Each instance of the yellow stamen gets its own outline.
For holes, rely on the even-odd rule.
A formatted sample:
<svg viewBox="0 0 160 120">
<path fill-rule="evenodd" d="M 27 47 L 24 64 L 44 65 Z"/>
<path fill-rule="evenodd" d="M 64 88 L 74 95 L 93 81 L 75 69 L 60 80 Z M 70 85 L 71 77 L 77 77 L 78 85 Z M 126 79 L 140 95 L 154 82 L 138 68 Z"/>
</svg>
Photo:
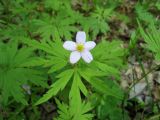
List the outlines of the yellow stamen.
<svg viewBox="0 0 160 120">
<path fill-rule="evenodd" d="M 77 48 L 76 46 L 77 51 L 82 52 L 84 49 L 84 45 L 82 44 L 77 44 Z"/>
</svg>

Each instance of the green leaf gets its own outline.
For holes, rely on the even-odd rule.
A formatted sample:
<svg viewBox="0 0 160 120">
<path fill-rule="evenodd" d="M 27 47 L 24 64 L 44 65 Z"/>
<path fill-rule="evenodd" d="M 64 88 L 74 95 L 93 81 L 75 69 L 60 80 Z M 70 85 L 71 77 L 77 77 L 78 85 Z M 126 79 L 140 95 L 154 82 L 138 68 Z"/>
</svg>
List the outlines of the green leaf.
<svg viewBox="0 0 160 120">
<path fill-rule="evenodd" d="M 31 58 L 32 53 L 32 49 L 28 48 L 28 49 L 23 47 L 20 49 L 18 49 L 18 42 L 14 41 L 11 41 L 11 42 L 4 44 L 5 43 L 0 43 L 0 84 L 0 89 L 2 92 L 2 97 L 5 99 L 2 99 L 3 104 L 5 105 L 8 103 L 8 99 L 11 95 L 17 102 L 20 102 L 25 105 L 27 105 L 27 102 L 25 98 L 24 92 L 22 88 L 22 85 L 27 84 L 34 83 L 32 84 L 40 85 L 44 87 L 47 87 L 47 85 L 44 81 L 45 78 L 41 76 L 44 74 L 40 72 L 31 68 L 28 68 L 28 66 L 21 66 L 21 64 L 22 64 L 26 61 L 32 60 L 32 56 Z"/>
<path fill-rule="evenodd" d="M 138 2 L 135 8 L 135 11 L 138 17 L 138 19 L 139 19 L 147 23 L 149 23 L 153 22 L 153 19 L 155 22 L 155 19 L 153 15 L 149 12 L 148 13 L 148 9 L 144 7 L 146 6 L 144 4 L 142 5 L 139 3 Z"/>
<path fill-rule="evenodd" d="M 139 24 L 139 20 L 138 23 L 140 31 L 141 34 L 147 44 L 147 48 L 156 54 L 155 56 L 156 60 L 160 60 L 160 41 L 159 38 L 160 40 L 159 29 L 158 31 L 153 23 L 152 22 L 149 26 L 149 31 L 147 31 L 145 32 L 140 23 Z"/>
<path fill-rule="evenodd" d="M 118 74 L 119 76 L 120 73 L 117 69 L 113 67 L 103 63 L 95 61 L 96 65 L 100 70 L 109 74 L 112 75 L 116 76 Z"/>
<path fill-rule="evenodd" d="M 64 59 L 60 59 L 56 58 L 58 59 L 53 59 L 54 63 L 53 61 L 52 67 L 49 69 L 48 73 L 51 73 L 59 70 L 63 68 L 67 65 L 67 61 L 63 60 Z"/>
<path fill-rule="evenodd" d="M 37 59 L 37 63 L 35 64 L 39 65 L 43 65 L 45 67 L 51 67 L 48 72 L 48 73 L 52 73 L 56 71 L 58 71 L 62 69 L 66 66 L 67 66 L 68 62 L 67 58 L 69 55 L 68 51 L 66 51 L 63 47 L 63 46 L 62 42 L 58 41 L 60 42 L 54 42 L 50 40 L 41 42 L 35 41 L 37 40 L 32 40 L 26 39 L 25 43 L 33 47 L 33 49 L 37 49 L 42 50 L 50 55 L 47 56 L 47 59 Z M 36 60 L 35 58 L 34 61 L 31 62 L 36 62 Z M 31 64 L 33 63 L 29 63 L 27 64 Z"/>
<path fill-rule="evenodd" d="M 59 108 L 58 112 L 59 116 L 58 118 L 54 118 L 54 120 L 71 120 L 72 118 L 72 116 L 69 111 L 69 106 L 68 105 L 64 103 L 59 103 L 61 102 L 57 100 L 59 99 L 55 99 L 58 106 L 58 110 Z"/>
<path fill-rule="evenodd" d="M 80 119 L 83 120 L 92 120 L 90 119 L 94 116 L 91 114 L 86 112 L 88 112 L 93 109 L 92 108 L 90 103 L 86 103 L 84 102 L 82 103 L 81 99 L 80 90 L 84 91 L 82 92 L 86 94 L 87 94 L 87 91 L 84 85 L 82 86 L 84 87 L 81 87 L 83 83 L 79 82 L 81 81 L 80 75 L 79 77 L 78 71 L 75 71 L 74 74 L 73 80 L 71 88 L 69 95 L 69 106 L 65 105 L 67 104 L 62 103 L 62 105 L 56 98 L 56 101 L 58 105 L 59 111 L 58 110 L 59 116 L 56 120 L 70 120 L 72 118 L 74 120 Z M 61 74 L 57 77 L 59 78 L 65 75 Z M 80 83 L 82 84 L 79 84 Z"/>
<path fill-rule="evenodd" d="M 71 108 L 72 114 L 78 113 L 77 112 L 79 111 L 81 102 L 80 89 L 79 88 L 78 81 L 80 81 L 80 77 L 76 71 L 74 74 L 74 76 L 72 86 L 69 94 L 70 104 L 70 105 L 72 109 Z"/>
<path fill-rule="evenodd" d="M 123 99 L 123 95 L 122 95 L 118 93 L 117 95 L 117 91 L 108 86 L 105 82 L 98 78 L 94 77 L 94 74 L 96 73 L 92 73 L 93 76 L 92 76 L 85 71 L 79 70 L 81 76 L 86 80 L 96 89 L 102 93 L 105 94 L 113 96 L 121 100 Z"/>
<path fill-rule="evenodd" d="M 42 103 L 47 101 L 48 100 L 52 97 L 56 95 L 60 90 L 63 90 L 71 78 L 72 76 L 74 71 L 71 69 L 69 69 L 63 72 L 58 75 L 57 74 L 57 78 L 59 78 L 56 82 L 52 84 L 50 88 L 47 92 L 47 93 L 43 95 L 43 97 L 38 100 L 35 105 L 38 105 Z"/>
<path fill-rule="evenodd" d="M 76 112 L 72 110 L 75 110 L 71 108 L 73 107 L 64 103 L 60 103 L 56 98 L 56 102 L 58 105 L 59 111 L 58 109 L 59 117 L 54 119 L 55 120 L 72 120 L 70 119 L 75 120 L 92 120 L 93 116 L 93 114 L 89 113 L 87 113 L 93 109 L 94 108 L 92 108 L 90 103 L 88 101 L 87 103 L 83 102 L 81 103 L 79 108 L 77 112 L 75 113 Z"/>
<path fill-rule="evenodd" d="M 33 24 L 35 24 L 38 28 L 36 32 L 38 34 L 40 34 L 44 42 L 45 41 L 46 41 L 54 39 L 56 41 L 60 39 L 62 37 L 64 37 L 68 39 L 71 39 L 71 32 L 77 31 L 77 29 L 74 25 L 73 27 L 74 21 L 69 15 L 68 13 L 67 15 L 66 9 L 62 9 L 63 12 L 60 11 L 58 14 L 53 17 L 48 15 L 49 14 L 43 14 L 41 19 L 37 19 L 33 20 Z M 64 19 L 66 20 L 63 20 Z"/>
</svg>

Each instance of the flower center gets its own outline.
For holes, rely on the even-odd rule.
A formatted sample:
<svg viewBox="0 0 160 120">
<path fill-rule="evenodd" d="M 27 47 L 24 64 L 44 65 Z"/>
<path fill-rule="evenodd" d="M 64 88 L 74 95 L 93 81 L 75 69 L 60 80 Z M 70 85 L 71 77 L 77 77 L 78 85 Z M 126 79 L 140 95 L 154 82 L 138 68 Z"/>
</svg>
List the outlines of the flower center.
<svg viewBox="0 0 160 120">
<path fill-rule="evenodd" d="M 77 44 L 77 48 L 76 46 L 77 51 L 82 52 L 84 49 L 84 45 L 82 44 Z"/>
</svg>

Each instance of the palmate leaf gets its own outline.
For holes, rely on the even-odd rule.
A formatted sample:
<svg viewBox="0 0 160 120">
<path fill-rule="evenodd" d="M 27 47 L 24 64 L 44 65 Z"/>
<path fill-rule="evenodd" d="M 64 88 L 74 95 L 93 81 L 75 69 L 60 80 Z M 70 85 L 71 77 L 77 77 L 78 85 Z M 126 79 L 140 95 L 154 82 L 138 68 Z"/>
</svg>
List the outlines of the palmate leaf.
<svg viewBox="0 0 160 120">
<path fill-rule="evenodd" d="M 73 120 L 79 120 L 77 119 L 82 120 L 92 120 L 92 119 L 94 115 L 91 113 L 87 113 L 93 109 L 93 107 L 92 107 L 90 102 L 85 103 L 87 102 L 82 102 L 81 101 L 80 106 L 76 114 L 73 115 Z M 71 108 L 70 113 L 74 113 L 74 111 L 72 111 L 72 105 L 71 107 L 70 110 Z"/>
<path fill-rule="evenodd" d="M 18 26 L 14 24 L 11 24 L 9 25 L 8 26 L 3 28 L 3 30 L 0 30 L 1 39 L 3 40 L 7 39 L 16 40 L 22 41 L 24 37 L 27 37 L 27 31 L 23 28 L 22 27 L 19 23 L 19 26 Z"/>
<path fill-rule="evenodd" d="M 87 112 L 91 110 L 92 110 L 91 104 L 89 103 L 82 102 L 84 103 L 82 103 L 81 99 L 80 90 L 86 95 L 88 94 L 86 88 L 83 84 L 81 80 L 80 74 L 79 76 L 78 71 L 75 71 L 72 85 L 69 96 L 70 102 L 70 112 L 73 117 L 73 120 L 78 120 L 76 119 L 85 120 L 90 120 L 93 116 L 92 114 L 88 113 Z M 81 81 L 81 84 L 79 84 L 80 82 Z M 84 87 L 79 87 L 82 86 Z"/>
<path fill-rule="evenodd" d="M 80 76 L 77 71 L 75 71 L 72 85 L 69 96 L 70 102 L 69 101 L 69 106 L 63 103 L 61 104 L 58 100 L 57 102 L 59 110 L 58 113 L 59 113 L 59 117 L 55 120 L 71 120 L 69 119 L 76 120 L 91 120 L 93 116 L 94 115 L 90 113 L 86 113 L 93 109 L 90 103 L 89 102 L 87 103 L 81 101 L 80 89 L 82 91 L 84 91 L 85 90 L 86 92 L 86 88 L 80 88 L 79 80 L 80 82 L 81 80 Z"/>
<path fill-rule="evenodd" d="M 44 16 L 45 19 L 43 20 L 36 19 L 32 21 L 32 22 L 35 27 L 36 25 L 38 29 L 35 31 L 35 34 L 40 34 L 40 35 L 44 41 L 50 40 L 51 37 L 57 39 L 55 38 L 59 38 L 59 36 L 60 36 L 54 23 L 54 22 L 53 18 L 50 18 L 46 13 Z"/>
<path fill-rule="evenodd" d="M 73 70 L 72 69 L 68 69 L 70 70 L 67 70 L 61 73 L 56 77 L 59 78 L 56 82 L 52 84 L 50 90 L 45 94 L 44 95 L 41 99 L 36 102 L 36 105 L 40 104 L 46 101 L 57 94 L 59 91 L 64 89 L 66 85 L 69 81 L 71 78 L 73 74 Z"/>
<path fill-rule="evenodd" d="M 65 71 L 57 75 L 57 76 L 55 77 L 59 79 L 54 83 L 51 85 L 51 89 L 35 104 L 40 104 L 46 101 L 57 94 L 60 90 L 62 91 L 70 80 L 73 74 L 73 70 L 71 69 L 69 69 Z"/>
<path fill-rule="evenodd" d="M 91 16 L 96 18 L 100 20 L 106 20 L 110 18 L 108 17 L 111 17 L 114 9 L 115 7 L 115 5 L 113 5 L 109 7 L 104 9 L 104 8 L 98 6 L 97 5 L 95 10 L 91 15 Z"/>
<path fill-rule="evenodd" d="M 127 117 L 127 111 L 121 109 L 121 101 L 118 100 L 111 96 L 100 96 L 96 95 L 92 98 L 94 99 L 98 99 L 98 103 L 97 103 L 98 105 L 96 109 L 95 107 L 96 113 L 97 111 L 97 116 L 99 120 L 105 120 L 107 118 L 110 120 L 130 120 L 129 117 L 128 115 Z"/>
<path fill-rule="evenodd" d="M 106 21 L 104 20 L 93 19 L 92 24 L 94 24 L 94 25 L 90 27 L 91 31 L 93 31 L 93 36 L 94 38 L 97 34 L 98 36 L 98 33 L 104 33 L 104 34 L 110 30 L 110 28 Z"/>
<path fill-rule="evenodd" d="M 70 112 L 69 113 L 69 108 L 70 108 L 67 104 L 63 103 L 59 103 L 61 102 L 57 100 L 59 99 L 56 99 L 56 102 L 58 106 L 59 111 L 58 109 L 59 118 L 58 116 L 58 118 L 54 118 L 54 120 L 71 120 L 72 118 L 72 116 Z"/>
<path fill-rule="evenodd" d="M 160 38 L 159 29 L 158 31 L 153 23 L 150 24 L 148 30 L 150 31 L 145 32 L 143 28 L 142 27 L 139 22 L 138 22 L 140 30 L 141 35 L 144 39 L 147 44 L 147 48 L 156 54 L 155 56 L 156 60 L 160 60 Z"/>
<path fill-rule="evenodd" d="M 29 38 L 35 30 L 35 29 L 37 30 L 35 26 L 31 23 L 31 19 L 27 17 L 24 15 L 22 18 L 16 19 L 17 20 L 13 23 L 8 23 L 8 25 L 6 20 L 6 23 L 3 23 L 2 31 L 0 28 L 0 35 L 2 40 L 9 40 L 7 39 L 12 40 L 17 40 L 21 42 L 22 40 L 23 42 L 25 38 Z"/>
<path fill-rule="evenodd" d="M 33 13 L 34 9 L 35 10 L 37 3 L 35 2 L 30 2 L 26 0 L 20 1 L 18 2 L 17 0 L 13 0 L 12 2 L 12 6 L 10 6 L 10 10 L 11 10 L 13 15 L 19 15 L 23 17 L 26 15 L 30 14 L 28 13 Z"/>
<path fill-rule="evenodd" d="M 5 72 L 6 73 L 0 72 L 1 77 L 0 75 L 0 79 L 1 83 L 0 81 L 1 86 L 0 87 L 2 90 L 2 100 L 3 104 L 7 104 L 8 100 L 9 97 L 12 96 L 13 96 L 16 101 L 19 102 L 24 103 L 22 104 L 27 105 L 27 100 L 26 102 L 25 97 L 22 91 L 22 89 L 20 85 L 21 85 L 20 82 L 16 81 L 16 80 L 20 79 L 16 76 L 20 74 L 16 74 L 19 73 L 15 70 L 11 70 L 13 71 Z"/>
<path fill-rule="evenodd" d="M 59 10 L 60 6 L 61 8 L 62 2 L 61 1 L 55 0 L 45 0 L 44 4 L 45 2 L 45 7 L 49 9 L 58 10 Z"/>
<path fill-rule="evenodd" d="M 95 60 L 98 61 L 106 63 L 109 65 L 113 65 L 122 66 L 122 61 L 121 57 L 125 56 L 124 55 L 124 50 L 122 46 L 122 42 L 117 40 L 115 40 L 111 42 L 105 41 L 107 40 L 102 40 L 102 42 L 97 45 L 96 48 L 95 47 L 92 51 L 94 55 Z"/>
<path fill-rule="evenodd" d="M 31 55 L 33 50 L 29 48 L 24 48 L 18 49 L 18 44 L 16 41 L 12 41 L 12 42 L 6 44 L 2 43 L 0 43 L 0 82 L 0 86 L 2 97 L 2 103 L 6 105 L 10 96 L 13 96 L 16 101 L 19 102 L 20 102 L 26 105 L 27 103 L 27 102 L 23 93 L 22 85 L 25 84 L 31 83 L 45 87 L 47 87 L 47 84 L 44 82 L 42 81 L 46 78 L 42 77 L 42 72 L 32 69 L 27 66 L 22 66 L 22 64 L 26 61 L 32 60 L 31 59 Z"/>
<path fill-rule="evenodd" d="M 110 28 L 107 22 L 108 22 L 110 17 L 111 17 L 114 7 L 112 6 L 106 9 L 106 8 L 104 9 L 97 6 L 96 7 L 96 8 L 94 12 L 88 17 L 83 17 L 80 19 L 80 23 L 84 30 L 88 33 L 90 31 L 92 31 L 93 38 L 91 39 L 95 39 L 95 37 L 96 37 L 98 33 L 103 33 L 105 34 L 108 30 L 109 32 Z"/>
<path fill-rule="evenodd" d="M 82 69 L 79 70 L 80 75 L 96 89 L 100 92 L 104 94 L 106 94 L 112 96 L 121 100 L 123 99 L 123 93 L 121 94 L 117 93 L 116 89 L 115 91 L 114 88 L 109 87 L 102 79 L 95 77 L 93 76 L 97 74 L 95 73 L 98 72 L 98 71 L 95 72 L 93 69 L 92 73 L 90 73 L 86 70 Z"/>
<path fill-rule="evenodd" d="M 64 103 L 60 103 L 56 98 L 56 102 L 58 106 L 59 110 L 58 109 L 59 117 L 54 119 L 55 120 L 92 120 L 93 116 L 93 114 L 89 113 L 87 113 L 93 109 L 90 103 L 89 102 L 85 103 L 87 102 L 82 102 L 80 103 L 80 107 L 78 111 L 80 112 L 78 113 L 74 114 L 72 114 L 76 112 L 74 111 L 72 111 L 72 106 L 68 105 Z"/>
<path fill-rule="evenodd" d="M 38 27 L 37 31 L 34 31 L 39 34 L 40 34 L 43 40 L 45 41 L 50 40 L 51 36 L 54 40 L 60 39 L 58 38 L 63 37 L 70 39 L 71 39 L 71 32 L 77 31 L 77 29 L 74 25 L 73 27 L 74 21 L 70 16 L 66 16 L 66 14 L 67 14 L 65 10 L 63 10 L 63 14 L 59 13 L 57 13 L 59 14 L 53 17 L 51 17 L 47 14 L 44 14 L 42 18 L 43 19 L 37 19 L 33 20 L 33 24 L 37 26 Z M 65 18 L 65 22 L 64 20 Z"/>
<path fill-rule="evenodd" d="M 47 41 L 41 42 L 39 42 L 35 40 L 26 39 L 25 42 L 27 44 L 33 47 L 33 49 L 38 49 L 43 51 L 47 53 L 48 53 L 47 57 L 46 59 L 40 58 L 36 60 L 37 59 L 33 59 L 32 63 L 33 62 L 35 63 L 37 60 L 37 64 L 36 62 L 35 66 L 39 64 L 40 65 L 44 65 L 42 66 L 47 67 L 51 66 L 51 67 L 48 72 L 49 73 L 50 73 L 60 70 L 65 67 L 68 63 L 68 59 L 67 57 L 69 54 L 70 53 L 63 48 L 63 43 L 60 41 L 56 42 L 49 40 L 46 42 Z M 32 64 L 33 66 L 33 63 Z"/>
<path fill-rule="evenodd" d="M 93 66 L 106 73 L 108 77 L 109 76 L 113 76 L 117 78 L 118 80 L 120 76 L 120 70 L 124 65 L 123 66 L 123 61 L 122 57 L 124 56 L 124 50 L 121 46 L 122 43 L 120 41 L 106 42 L 108 41 L 103 41 L 97 45 L 95 49 L 93 49 L 94 59 L 92 66 L 93 68 Z"/>
<path fill-rule="evenodd" d="M 90 32 L 88 31 L 92 31 L 92 34 L 94 40 L 96 36 L 98 33 L 105 33 L 110 30 L 109 26 L 106 21 L 102 19 L 103 20 L 98 19 L 94 17 L 85 17 L 81 19 L 80 23 L 84 30 L 85 31 L 88 33 Z"/>
<path fill-rule="evenodd" d="M 149 23 L 153 22 L 153 20 L 156 21 L 153 15 L 149 12 L 148 13 L 148 9 L 144 7 L 146 5 L 140 5 L 138 2 L 135 8 L 135 11 L 137 15 L 139 20 L 146 21 L 144 22 Z"/>
<path fill-rule="evenodd" d="M 105 72 L 107 72 L 107 74 L 112 75 L 118 75 L 119 73 L 118 69 L 115 68 L 106 64 L 101 62 L 95 61 L 96 66 L 101 70 Z"/>
<path fill-rule="evenodd" d="M 44 4 L 45 2 L 45 7 L 49 9 L 51 9 L 57 11 L 64 7 L 65 8 L 67 9 L 65 10 L 71 9 L 71 1 L 67 0 L 60 0 L 62 1 L 56 0 L 45 0 Z"/>
<path fill-rule="evenodd" d="M 89 83 L 96 89 L 102 93 L 105 94 L 113 96 L 121 100 L 123 99 L 123 92 L 117 92 L 117 90 L 112 87 L 108 86 L 103 78 L 105 76 L 109 78 L 110 80 L 111 76 L 117 79 L 118 81 L 120 78 L 120 69 L 124 66 L 123 63 L 122 58 L 124 55 L 124 51 L 122 47 L 121 46 L 121 42 L 117 41 L 109 42 L 103 41 L 100 43 L 91 51 L 93 54 L 94 59 L 92 63 L 84 66 L 81 66 L 78 70 L 80 74 L 81 77 Z"/>
</svg>

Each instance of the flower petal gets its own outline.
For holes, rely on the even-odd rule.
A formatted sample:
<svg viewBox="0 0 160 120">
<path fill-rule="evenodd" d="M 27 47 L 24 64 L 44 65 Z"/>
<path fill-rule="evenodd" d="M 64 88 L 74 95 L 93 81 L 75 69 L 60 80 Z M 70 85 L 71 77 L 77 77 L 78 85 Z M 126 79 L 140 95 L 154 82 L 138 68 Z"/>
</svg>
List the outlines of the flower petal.
<svg viewBox="0 0 160 120">
<path fill-rule="evenodd" d="M 77 63 L 81 57 L 81 54 L 77 51 L 75 51 L 71 53 L 70 56 L 70 62 L 73 64 Z"/>
<path fill-rule="evenodd" d="M 92 41 L 89 41 L 84 44 L 85 49 L 89 50 L 93 49 L 96 45 L 96 43 Z"/>
<path fill-rule="evenodd" d="M 76 50 L 76 43 L 72 41 L 65 41 L 63 45 L 63 47 L 67 50 L 72 51 Z"/>
<path fill-rule="evenodd" d="M 81 43 L 84 44 L 86 40 L 86 36 L 85 32 L 81 31 L 79 31 L 78 33 L 77 31 L 76 37 L 76 41 L 77 43 Z"/>
<path fill-rule="evenodd" d="M 85 50 L 85 51 L 81 53 L 82 57 L 85 62 L 90 63 L 93 59 L 93 57 L 91 53 L 87 50 Z"/>
</svg>

